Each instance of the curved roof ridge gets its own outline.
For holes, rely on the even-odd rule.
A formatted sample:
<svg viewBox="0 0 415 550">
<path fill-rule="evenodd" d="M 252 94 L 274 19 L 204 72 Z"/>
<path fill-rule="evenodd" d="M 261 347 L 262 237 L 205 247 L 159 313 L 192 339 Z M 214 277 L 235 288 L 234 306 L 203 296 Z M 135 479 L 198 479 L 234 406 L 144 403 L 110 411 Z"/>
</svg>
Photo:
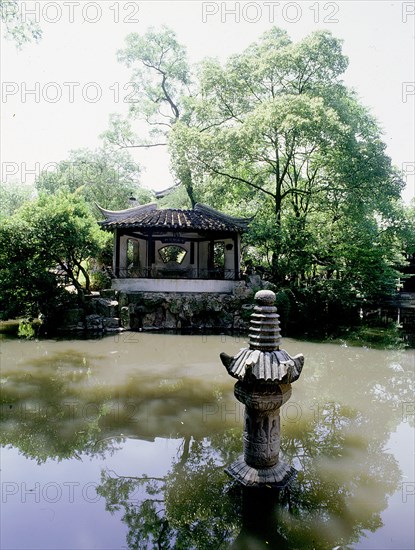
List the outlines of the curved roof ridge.
<svg viewBox="0 0 415 550">
<path fill-rule="evenodd" d="M 126 219 L 134 216 L 137 214 L 141 214 L 147 212 L 153 211 L 157 209 L 157 203 L 150 203 L 143 205 L 134 206 L 134 207 L 122 210 L 114 211 L 109 210 L 105 209 L 96 203 L 97 208 L 99 209 L 106 219 L 105 221 L 116 221 L 122 219 Z"/>
</svg>

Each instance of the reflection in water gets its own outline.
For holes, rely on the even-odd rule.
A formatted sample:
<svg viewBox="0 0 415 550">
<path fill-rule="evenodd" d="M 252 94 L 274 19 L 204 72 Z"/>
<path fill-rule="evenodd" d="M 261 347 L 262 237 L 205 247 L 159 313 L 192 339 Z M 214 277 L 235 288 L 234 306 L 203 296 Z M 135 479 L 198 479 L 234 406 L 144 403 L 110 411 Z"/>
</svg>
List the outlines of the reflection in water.
<svg viewBox="0 0 415 550">
<path fill-rule="evenodd" d="M 403 420 L 413 422 L 413 414 L 405 418 L 405 407 L 413 402 L 414 378 L 414 354 L 407 351 L 386 352 L 326 345 L 301 344 L 307 359 L 307 374 L 297 384 L 292 399 L 282 411 L 282 448 L 287 458 L 300 472 L 288 493 L 278 494 L 273 491 L 241 490 L 225 475 L 223 468 L 241 453 L 242 410 L 232 396 L 233 383 L 222 370 L 218 356 L 224 344 L 220 337 L 206 338 L 141 334 L 138 341 L 121 344 L 112 338 L 91 342 L 27 342 L 3 341 L 1 381 L 2 385 L 1 444 L 16 448 L 30 461 L 35 460 L 42 469 L 52 460 L 71 465 L 71 460 L 99 461 L 101 474 L 96 491 L 102 497 L 107 513 L 118 514 L 127 529 L 126 543 L 129 548 L 250 548 L 356 548 L 363 536 L 382 527 L 382 511 L 388 507 L 388 497 L 400 489 L 402 478 L 396 459 L 385 447 L 392 433 Z M 171 465 L 156 475 L 142 469 L 139 459 L 133 473 L 121 460 L 116 468 L 101 468 L 102 458 L 117 457 L 131 438 L 152 442 L 161 437 L 180 438 L 181 444 Z M 284 347 L 295 349 L 296 344 L 285 340 Z M 234 342 L 235 351 L 246 342 Z"/>
<path fill-rule="evenodd" d="M 162 541 L 161 548 L 227 548 L 232 541 L 235 549 L 250 548 L 277 548 L 307 549 L 315 547 L 329 549 L 339 545 L 344 546 L 358 541 L 363 530 L 373 531 L 381 526 L 380 514 L 386 506 L 386 498 L 397 489 L 400 477 L 396 461 L 391 455 L 383 454 L 381 449 L 367 446 L 359 449 L 360 459 L 369 453 L 368 460 L 360 461 L 357 455 L 350 457 L 355 465 L 348 464 L 343 475 L 342 464 L 325 462 L 322 468 L 313 466 L 319 447 L 327 448 L 329 442 L 323 434 L 316 438 L 314 448 L 305 440 L 293 438 L 294 446 L 303 453 L 306 446 L 310 454 L 304 462 L 304 467 L 289 491 L 281 494 L 273 490 L 241 489 L 224 476 L 223 469 L 229 455 L 238 456 L 240 432 L 232 430 L 223 436 L 185 443 L 183 453 L 164 478 L 124 478 L 113 472 L 103 471 L 98 493 L 105 498 L 109 512 L 123 508 L 123 520 L 128 526 L 128 548 L 136 548 L 139 540 L 150 548 Z M 334 444 L 339 457 L 345 445 Z M 141 499 L 137 501 L 130 497 L 141 493 Z M 370 504 L 366 501 L 369 492 Z M 354 452 L 350 446 L 347 452 Z"/>
<path fill-rule="evenodd" d="M 123 520 L 128 526 L 127 544 L 129 548 L 145 547 L 178 548 L 227 548 L 239 526 L 238 507 L 234 507 L 227 493 L 231 483 L 223 471 L 223 467 L 211 442 L 193 441 L 189 446 L 185 440 L 181 455 L 164 478 L 123 478 L 112 472 L 102 471 L 102 482 L 96 491 L 106 499 L 106 506 L 109 511 L 123 509 Z M 130 497 L 140 495 L 138 500 Z"/>
</svg>

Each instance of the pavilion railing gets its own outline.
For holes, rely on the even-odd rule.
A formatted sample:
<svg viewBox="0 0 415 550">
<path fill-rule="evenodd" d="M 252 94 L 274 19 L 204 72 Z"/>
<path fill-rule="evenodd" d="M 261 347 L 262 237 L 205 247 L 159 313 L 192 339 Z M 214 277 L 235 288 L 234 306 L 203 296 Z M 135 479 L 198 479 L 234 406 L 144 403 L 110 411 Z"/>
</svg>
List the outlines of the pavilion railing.
<svg viewBox="0 0 415 550">
<path fill-rule="evenodd" d="M 113 278 L 118 278 L 122 279 L 129 278 L 173 279 L 202 279 L 231 280 L 236 280 L 241 278 L 240 272 L 236 272 L 233 270 L 219 268 L 209 269 L 200 269 L 186 268 L 182 269 L 152 268 L 138 268 L 132 267 L 126 269 L 118 268 L 114 270 L 111 268 L 106 268 L 107 273 Z"/>
</svg>

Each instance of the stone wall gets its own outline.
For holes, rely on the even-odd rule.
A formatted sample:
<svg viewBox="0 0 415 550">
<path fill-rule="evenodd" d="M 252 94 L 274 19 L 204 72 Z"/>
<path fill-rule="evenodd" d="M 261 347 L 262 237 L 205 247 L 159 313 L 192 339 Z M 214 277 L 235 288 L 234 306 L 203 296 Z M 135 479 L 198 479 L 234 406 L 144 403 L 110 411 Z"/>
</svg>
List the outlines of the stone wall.
<svg viewBox="0 0 415 550">
<path fill-rule="evenodd" d="M 76 331 L 110 332 L 120 330 L 191 330 L 199 330 L 214 331 L 218 330 L 235 331 L 246 331 L 249 324 L 249 318 L 253 305 L 254 290 L 242 283 L 235 290 L 235 294 L 195 293 L 126 292 L 111 289 L 104 290 L 98 295 L 87 297 L 86 309 L 66 310 L 58 329 L 63 332 Z"/>
<path fill-rule="evenodd" d="M 216 330 L 220 329 L 242 331 L 247 328 L 252 307 L 250 294 L 243 296 L 220 294 L 208 294 L 142 293 L 138 292 L 132 293 L 126 293 L 120 292 L 118 296 L 121 325 L 124 329 L 143 330 L 156 330 L 160 329 L 175 330 Z"/>
</svg>

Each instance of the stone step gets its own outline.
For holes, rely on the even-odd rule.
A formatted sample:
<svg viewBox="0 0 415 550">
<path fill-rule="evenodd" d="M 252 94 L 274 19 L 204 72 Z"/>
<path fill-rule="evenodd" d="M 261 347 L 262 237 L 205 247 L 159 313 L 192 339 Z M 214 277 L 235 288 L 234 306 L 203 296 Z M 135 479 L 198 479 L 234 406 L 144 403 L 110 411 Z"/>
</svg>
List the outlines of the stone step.
<svg viewBox="0 0 415 550">
<path fill-rule="evenodd" d="M 101 297 L 94 300 L 93 303 L 93 309 L 95 313 L 104 317 L 118 317 L 118 301 L 114 300 L 106 299 Z"/>
<path fill-rule="evenodd" d="M 118 330 L 120 327 L 120 319 L 117 317 L 104 317 L 100 315 L 96 314 L 86 316 L 86 330 L 95 330 L 99 331 L 104 330 Z"/>
<path fill-rule="evenodd" d="M 120 327 L 120 318 L 116 317 L 105 317 L 107 318 L 103 318 L 103 326 L 104 330 L 118 330 Z"/>
</svg>

